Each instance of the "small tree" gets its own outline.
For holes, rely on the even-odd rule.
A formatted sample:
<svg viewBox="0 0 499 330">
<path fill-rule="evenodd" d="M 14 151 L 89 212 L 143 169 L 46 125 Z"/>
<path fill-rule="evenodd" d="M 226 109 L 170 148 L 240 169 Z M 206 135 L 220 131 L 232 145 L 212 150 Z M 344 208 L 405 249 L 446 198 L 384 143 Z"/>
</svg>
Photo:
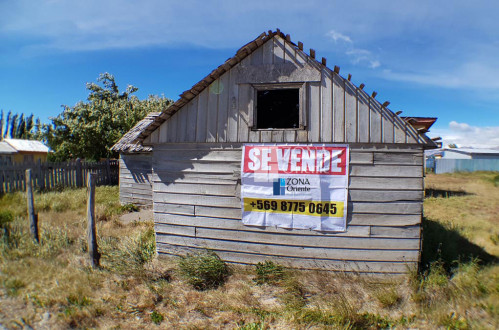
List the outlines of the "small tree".
<svg viewBox="0 0 499 330">
<path fill-rule="evenodd" d="M 57 160 L 65 160 L 78 157 L 93 160 L 117 156 L 109 149 L 139 121 L 145 117 L 149 112 L 160 111 L 170 105 L 172 101 L 164 97 L 150 96 L 145 100 L 140 100 L 133 94 L 139 89 L 129 84 L 125 91 L 120 93 L 117 85 L 114 76 L 108 73 L 103 73 L 97 78 L 98 83 L 87 83 L 86 87 L 90 92 L 86 102 L 79 102 L 74 107 L 64 106 L 63 112 L 55 118 L 51 118 L 53 124 L 44 126 L 44 135 L 49 146 L 54 152 L 53 157 Z"/>
</svg>

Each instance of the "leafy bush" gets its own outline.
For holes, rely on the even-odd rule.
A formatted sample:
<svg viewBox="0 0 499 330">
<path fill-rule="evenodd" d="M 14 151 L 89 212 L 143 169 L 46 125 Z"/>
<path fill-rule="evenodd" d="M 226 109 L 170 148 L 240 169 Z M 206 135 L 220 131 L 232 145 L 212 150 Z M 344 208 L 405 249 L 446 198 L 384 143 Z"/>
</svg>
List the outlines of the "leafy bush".
<svg viewBox="0 0 499 330">
<path fill-rule="evenodd" d="M 178 264 L 180 274 L 197 290 L 204 290 L 217 287 L 225 283 L 226 280 L 230 273 L 230 269 L 223 260 L 222 261 L 214 251 L 206 251 L 180 257 Z"/>
<path fill-rule="evenodd" d="M 261 262 L 257 263 L 255 270 L 257 276 L 253 279 L 258 285 L 267 284 L 274 284 L 280 281 L 284 278 L 284 267 L 273 262 L 269 260 L 264 261 L 266 262 Z"/>
<path fill-rule="evenodd" d="M 164 320 L 164 316 L 160 313 L 156 311 L 153 311 L 151 314 L 151 318 L 152 322 L 156 324 L 157 325 L 162 324 L 160 323 Z"/>
</svg>

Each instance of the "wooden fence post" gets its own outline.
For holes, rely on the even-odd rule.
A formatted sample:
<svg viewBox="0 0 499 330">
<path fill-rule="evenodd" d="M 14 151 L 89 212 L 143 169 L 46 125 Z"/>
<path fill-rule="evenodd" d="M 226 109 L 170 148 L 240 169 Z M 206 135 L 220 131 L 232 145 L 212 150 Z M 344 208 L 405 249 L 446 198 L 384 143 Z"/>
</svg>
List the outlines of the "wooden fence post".
<svg viewBox="0 0 499 330">
<path fill-rule="evenodd" d="M 88 199 L 87 204 L 88 235 L 88 250 L 91 263 L 94 268 L 100 267 L 100 254 L 98 248 L 96 236 L 95 213 L 95 183 L 94 174 L 88 172 L 87 189 L 87 195 Z"/>
<path fill-rule="evenodd" d="M 109 157 L 106 161 L 106 165 L 107 181 L 107 185 L 111 185 L 111 175 L 110 162 Z"/>
<path fill-rule="evenodd" d="M 26 192 L 28 212 L 28 216 L 30 224 L 30 230 L 33 237 L 36 242 L 39 243 L 38 217 L 38 214 L 35 214 L 34 205 L 34 201 L 32 185 L 31 178 L 31 169 L 26 169 Z"/>
<path fill-rule="evenodd" d="M 76 163 L 76 183 L 77 187 L 82 187 L 83 185 L 83 177 L 82 172 L 81 159 L 79 158 L 77 158 Z"/>
</svg>

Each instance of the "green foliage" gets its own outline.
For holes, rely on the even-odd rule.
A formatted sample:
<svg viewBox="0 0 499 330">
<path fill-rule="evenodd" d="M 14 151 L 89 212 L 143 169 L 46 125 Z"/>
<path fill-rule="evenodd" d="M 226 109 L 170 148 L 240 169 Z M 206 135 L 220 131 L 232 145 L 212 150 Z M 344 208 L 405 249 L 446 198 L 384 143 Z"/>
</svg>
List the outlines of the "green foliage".
<svg viewBox="0 0 499 330">
<path fill-rule="evenodd" d="M 26 116 L 23 114 L 13 114 L 10 110 L 5 118 L 3 110 L 0 110 L 0 138 L 30 139 L 34 139 L 36 140 L 41 139 L 41 126 L 39 118 L 35 119 L 33 114 Z"/>
<path fill-rule="evenodd" d="M 164 319 L 164 316 L 160 313 L 156 311 L 153 311 L 151 314 L 151 321 L 157 325 L 161 324 Z"/>
<path fill-rule="evenodd" d="M 280 281 L 284 278 L 284 267 L 273 262 L 269 260 L 264 261 L 266 262 L 258 262 L 255 268 L 256 276 L 253 280 L 259 285 L 266 284 L 274 284 Z"/>
<path fill-rule="evenodd" d="M 52 156 L 52 160 L 64 160 L 76 158 L 83 158 L 89 160 L 95 160 L 117 156 L 110 149 L 120 138 L 149 113 L 155 111 L 160 111 L 171 104 L 171 100 L 164 97 L 150 96 L 145 100 L 140 100 L 133 94 L 139 89 L 129 84 L 125 91 L 120 93 L 115 81 L 114 76 L 108 73 L 102 73 L 97 80 L 101 85 L 94 83 L 87 83 L 86 88 L 90 92 L 86 102 L 79 102 L 74 107 L 64 106 L 63 112 L 55 118 L 51 118 L 52 122 L 50 125 L 45 125 L 45 137 L 50 148 L 55 151 Z"/>
<path fill-rule="evenodd" d="M 4 228 L 8 225 L 7 224 L 13 221 L 13 217 L 12 212 L 11 212 L 7 210 L 3 210 L 1 211 L 0 212 L 0 228 Z"/>
<path fill-rule="evenodd" d="M 135 212 L 139 211 L 139 207 L 134 204 L 130 203 L 131 204 L 126 204 L 121 206 L 120 209 L 122 212 L 127 213 Z"/>
<path fill-rule="evenodd" d="M 212 251 L 207 251 L 194 254 L 188 254 L 179 258 L 178 263 L 179 272 L 195 289 L 200 290 L 215 288 L 225 283 L 226 280 L 230 273 L 229 268 L 224 261 L 220 259 L 218 255 Z"/>
<path fill-rule="evenodd" d="M 494 176 L 492 179 L 492 183 L 495 185 L 493 186 L 499 187 L 499 175 Z"/>
</svg>

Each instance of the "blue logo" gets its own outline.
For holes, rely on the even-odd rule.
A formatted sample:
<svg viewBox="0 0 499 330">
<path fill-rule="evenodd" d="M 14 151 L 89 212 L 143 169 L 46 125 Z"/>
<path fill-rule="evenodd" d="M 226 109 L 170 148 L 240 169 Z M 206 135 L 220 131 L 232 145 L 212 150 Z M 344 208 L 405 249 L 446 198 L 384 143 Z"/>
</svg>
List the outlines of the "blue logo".
<svg viewBox="0 0 499 330">
<path fill-rule="evenodd" d="M 273 195 L 284 195 L 285 193 L 286 188 L 285 183 L 285 179 L 283 178 L 278 178 L 280 179 L 275 179 L 273 183 Z"/>
</svg>

